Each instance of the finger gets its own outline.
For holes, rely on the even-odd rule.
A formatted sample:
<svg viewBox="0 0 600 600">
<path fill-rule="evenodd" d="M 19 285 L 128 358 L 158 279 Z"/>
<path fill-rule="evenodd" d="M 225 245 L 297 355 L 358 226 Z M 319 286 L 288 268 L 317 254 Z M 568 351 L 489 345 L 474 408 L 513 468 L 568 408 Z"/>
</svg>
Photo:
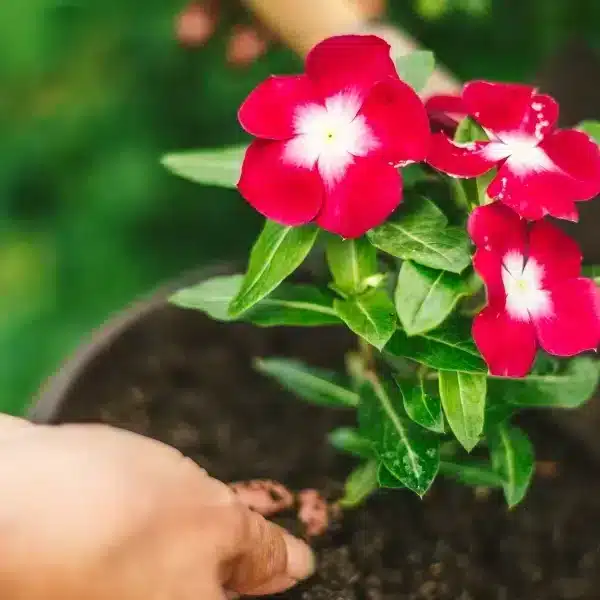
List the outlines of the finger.
<svg viewBox="0 0 600 600">
<path fill-rule="evenodd" d="M 315 566 L 314 556 L 307 544 L 291 535 L 282 528 L 268 521 L 261 516 L 240 505 L 239 509 L 242 526 L 238 531 L 237 549 L 229 559 L 226 579 L 223 583 L 228 590 L 242 594 L 251 595 L 274 594 L 285 590 L 313 574 Z"/>
<path fill-rule="evenodd" d="M 24 419 L 4 414 L 0 414 L 0 439 L 3 439 L 9 436 L 20 433 L 24 431 L 32 430 L 36 426 L 30 422 Z"/>
<path fill-rule="evenodd" d="M 243 67 L 252 63 L 264 54 L 267 49 L 267 42 L 254 27 L 239 25 L 232 29 L 231 36 L 227 43 L 226 54 L 227 61 L 230 65 L 238 67 Z"/>
</svg>

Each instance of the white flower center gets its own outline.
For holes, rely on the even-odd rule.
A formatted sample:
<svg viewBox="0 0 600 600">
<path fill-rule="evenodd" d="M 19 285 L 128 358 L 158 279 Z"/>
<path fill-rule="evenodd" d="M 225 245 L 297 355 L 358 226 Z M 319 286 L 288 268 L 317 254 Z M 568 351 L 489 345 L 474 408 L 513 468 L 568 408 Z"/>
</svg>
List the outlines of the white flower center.
<svg viewBox="0 0 600 600">
<path fill-rule="evenodd" d="M 311 103 L 299 107 L 294 116 L 294 127 L 296 135 L 285 145 L 284 160 L 300 167 L 312 168 L 316 165 L 326 185 L 331 187 L 343 177 L 347 168 L 353 161 L 355 157 L 364 156 L 381 145 L 362 115 L 357 115 L 361 105 L 359 97 L 352 93 L 346 92 L 327 98 L 323 105 Z"/>
<path fill-rule="evenodd" d="M 553 311 L 550 293 L 542 288 L 542 278 L 545 270 L 535 259 L 529 258 L 526 262 L 523 255 L 515 251 L 509 251 L 503 259 L 502 279 L 506 295 L 506 309 L 512 318 L 519 321 L 528 321 L 550 315 Z"/>
<path fill-rule="evenodd" d="M 534 137 L 520 136 L 507 137 L 506 134 L 502 140 L 495 140 L 490 142 L 486 147 L 484 151 L 486 157 L 491 160 L 497 161 L 507 158 L 506 164 L 514 174 L 521 175 L 533 171 L 546 171 L 557 170 L 556 166 L 548 156 L 543 149 L 538 146 L 539 140 Z"/>
</svg>

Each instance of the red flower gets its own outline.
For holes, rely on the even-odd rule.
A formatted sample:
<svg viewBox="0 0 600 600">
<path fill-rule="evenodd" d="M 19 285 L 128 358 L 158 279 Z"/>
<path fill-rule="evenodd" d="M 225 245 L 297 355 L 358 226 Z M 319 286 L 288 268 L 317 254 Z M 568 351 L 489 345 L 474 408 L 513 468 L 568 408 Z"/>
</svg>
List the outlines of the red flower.
<svg viewBox="0 0 600 600">
<path fill-rule="evenodd" d="M 499 202 L 476 208 L 470 216 L 468 226 L 470 235 L 477 248 L 474 258 L 474 267 L 486 284 L 488 304 L 475 319 L 473 325 L 473 337 L 492 374 L 519 377 L 526 375 L 532 366 L 538 344 L 551 355 L 571 356 L 587 350 L 596 349 L 600 341 L 600 299 L 597 287 L 592 280 L 580 277 L 582 256 L 577 244 L 553 224 L 546 221 L 539 221 L 529 225 L 511 210 Z"/>
<path fill-rule="evenodd" d="M 465 85 L 461 97 L 468 112 L 488 133 L 490 141 L 456 144 L 440 133 L 433 136 L 428 161 L 432 166 L 454 177 L 477 177 L 498 165 L 498 172 L 486 191 L 491 198 L 502 201 L 526 219 L 537 220 L 548 214 L 562 219 L 577 220 L 576 201 L 587 200 L 600 193 L 600 151 L 597 144 L 580 131 L 555 129 L 558 116 L 558 105 L 551 97 L 537 93 L 535 88 L 522 85 L 476 81 Z"/>
<path fill-rule="evenodd" d="M 298 225 L 315 221 L 323 228 L 348 238 L 357 237 L 384 221 L 399 204 L 402 197 L 401 177 L 395 165 L 426 159 L 430 136 L 427 117 L 423 104 L 413 90 L 399 79 L 390 56 L 390 46 L 378 37 L 353 35 L 329 38 L 315 47 L 306 58 L 306 75 L 271 77 L 257 87 L 239 109 L 239 120 L 245 130 L 258 138 L 250 146 L 246 154 L 238 187 L 241 193 L 254 208 L 270 219 L 288 225 Z"/>
<path fill-rule="evenodd" d="M 432 132 L 443 132 L 450 136 L 453 136 L 460 121 L 467 116 L 467 112 L 463 102 L 461 96 L 448 94 L 436 94 L 428 98 L 424 104 L 430 120 Z"/>
</svg>

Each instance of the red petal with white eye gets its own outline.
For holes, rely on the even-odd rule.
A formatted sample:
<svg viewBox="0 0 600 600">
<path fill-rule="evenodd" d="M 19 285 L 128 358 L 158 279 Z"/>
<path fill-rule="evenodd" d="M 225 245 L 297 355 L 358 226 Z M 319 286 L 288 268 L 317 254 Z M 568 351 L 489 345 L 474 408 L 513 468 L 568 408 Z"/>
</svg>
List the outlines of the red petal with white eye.
<svg viewBox="0 0 600 600">
<path fill-rule="evenodd" d="M 245 131 L 259 138 L 282 140 L 294 136 L 294 120 L 297 109 L 304 105 L 318 103 L 318 97 L 309 79 L 304 75 L 298 76 L 274 76 L 270 77 L 256 87 L 245 100 L 238 111 L 238 119 Z"/>
<path fill-rule="evenodd" d="M 600 298 L 598 288 L 592 280 L 582 278 L 561 281 L 549 289 L 552 306 L 552 314 L 535 320 L 534 322 L 540 344 L 548 353 L 559 356 L 572 356 L 585 351 L 596 349 L 600 342 Z"/>
<path fill-rule="evenodd" d="M 500 167 L 496 176 L 488 187 L 487 194 L 492 198 L 504 203 L 526 220 L 538 220 L 549 214 L 557 218 L 574 221 L 578 218 L 573 196 L 574 188 L 574 180 L 558 170 L 537 170 L 531 169 L 524 172 L 521 168 L 515 169 L 511 158 Z"/>
<path fill-rule="evenodd" d="M 313 220 L 323 204 L 324 190 L 322 181 L 316 170 L 300 167 L 284 160 L 286 142 L 278 141 L 255 140 L 249 147 L 246 153 L 238 186 L 240 193 L 256 210 L 271 220 L 287 225 L 297 225 L 304 224 Z"/>
<path fill-rule="evenodd" d="M 397 73 L 390 55 L 390 45 L 381 38 L 370 35 L 343 35 L 328 38 L 315 46 L 308 55 L 306 61 L 306 74 L 324 98 L 343 92 L 352 91 L 360 98 L 358 108 L 374 84 L 389 77 L 398 78 Z"/>
<path fill-rule="evenodd" d="M 545 288 L 566 279 L 579 278 L 581 271 L 582 253 L 577 243 L 565 233 L 549 221 L 538 221 L 532 225 L 529 234 L 529 245 L 528 254 L 530 259 L 534 259 L 542 268 L 541 286 Z"/>
<path fill-rule="evenodd" d="M 484 141 L 472 142 L 465 144 L 458 144 L 449 139 L 444 133 L 437 133 L 432 136 L 427 161 L 432 167 L 453 177 L 467 178 L 480 176 L 496 166 L 497 160 L 488 156 L 487 149 L 489 142 Z"/>
<path fill-rule="evenodd" d="M 544 140 L 540 147 L 557 167 L 566 177 L 565 186 L 569 186 L 572 198 L 577 201 L 590 199 L 600 193 L 600 149 L 597 143 L 586 134 L 575 130 L 558 130 Z"/>
<path fill-rule="evenodd" d="M 425 160 L 428 151 L 430 139 L 429 121 L 424 106 L 417 94 L 405 83 L 397 79 L 389 78 L 374 85 L 359 113 L 365 120 L 380 145 L 377 152 L 385 160 L 395 164 L 409 162 L 415 162 Z"/>
<path fill-rule="evenodd" d="M 356 238 L 385 221 L 400 203 L 402 196 L 402 180 L 397 170 L 377 157 L 356 157 L 352 164 L 348 166 L 343 178 L 334 184 L 327 192 L 323 207 L 317 218 L 317 222 L 322 228 L 345 238 Z"/>
<path fill-rule="evenodd" d="M 532 97 L 522 123 L 519 129 L 521 133 L 535 138 L 538 142 L 544 139 L 550 132 L 554 130 L 559 114 L 559 108 L 557 103 L 552 97 L 542 94 L 537 94 Z"/>
<path fill-rule="evenodd" d="M 535 88 L 529 86 L 518 84 L 497 83 L 484 81 L 474 81 L 464 85 L 462 99 L 470 115 L 477 120 L 482 127 L 500 139 L 520 131 L 530 112 L 533 99 L 536 94 Z"/>
<path fill-rule="evenodd" d="M 500 302 L 487 307 L 474 318 L 472 331 L 474 340 L 478 348 L 487 364 L 492 375 L 514 377 L 524 377 L 530 371 L 535 357 L 537 346 L 534 325 L 530 322 L 512 320 Z"/>
<path fill-rule="evenodd" d="M 516 214 L 504 205 L 496 203 L 478 207 L 472 211 L 468 221 L 468 232 L 475 245 L 479 248 L 496 254 L 502 258 L 509 250 L 525 256 L 527 245 L 527 230 L 526 223 Z"/>
</svg>

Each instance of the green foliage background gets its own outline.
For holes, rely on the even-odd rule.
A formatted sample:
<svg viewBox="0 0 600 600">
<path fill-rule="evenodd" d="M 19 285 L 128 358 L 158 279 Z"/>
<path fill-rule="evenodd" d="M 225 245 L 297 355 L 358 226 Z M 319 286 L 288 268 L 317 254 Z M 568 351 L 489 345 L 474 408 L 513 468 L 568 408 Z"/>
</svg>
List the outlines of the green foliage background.
<svg viewBox="0 0 600 600">
<path fill-rule="evenodd" d="M 233 71 L 224 65 L 224 35 L 220 35 L 203 50 L 191 51 L 181 48 L 175 40 L 173 22 L 184 3 L 161 0 L 85 2 L 81 0 L 27 0 L 0 3 L 0 208 L 0 410 L 20 413 L 41 383 L 88 333 L 128 302 L 185 270 L 247 251 L 262 221 L 234 192 L 201 187 L 171 176 L 159 164 L 159 157 L 170 150 L 235 143 L 244 139 L 235 119 L 238 104 L 253 85 L 269 73 L 298 70 L 298 61 L 287 51 L 278 48 L 251 68 Z M 600 5 L 594 0 L 418 0 L 411 2 L 390 1 L 390 17 L 416 36 L 461 77 L 531 80 L 545 59 L 571 37 L 583 38 L 594 48 L 600 46 Z"/>
</svg>

